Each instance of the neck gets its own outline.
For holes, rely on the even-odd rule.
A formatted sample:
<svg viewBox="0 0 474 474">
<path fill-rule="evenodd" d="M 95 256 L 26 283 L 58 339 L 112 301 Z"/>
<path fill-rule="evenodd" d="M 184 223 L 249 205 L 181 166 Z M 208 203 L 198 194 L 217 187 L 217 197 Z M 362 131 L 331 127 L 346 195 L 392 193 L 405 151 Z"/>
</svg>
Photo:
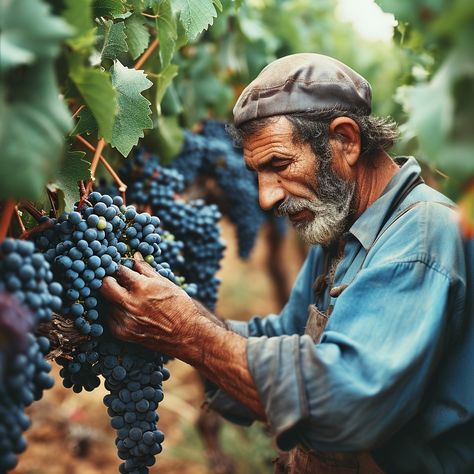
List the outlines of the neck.
<svg viewBox="0 0 474 474">
<path fill-rule="evenodd" d="M 398 166 L 387 153 L 383 152 L 368 164 L 364 163 L 364 160 L 359 160 L 356 178 L 357 195 L 355 205 L 356 212 L 355 217 L 356 219 L 369 207 L 378 199 L 392 178 L 399 170 Z"/>
</svg>

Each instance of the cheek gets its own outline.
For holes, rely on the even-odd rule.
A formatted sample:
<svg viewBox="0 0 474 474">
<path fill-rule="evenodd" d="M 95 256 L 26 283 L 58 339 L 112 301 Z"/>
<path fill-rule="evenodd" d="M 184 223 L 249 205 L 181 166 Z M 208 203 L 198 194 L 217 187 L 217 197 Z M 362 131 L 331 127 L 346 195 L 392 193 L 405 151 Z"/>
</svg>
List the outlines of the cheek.
<svg viewBox="0 0 474 474">
<path fill-rule="evenodd" d="M 293 196 L 299 198 L 303 198 L 308 200 L 312 200 L 316 199 L 316 185 L 315 180 L 311 177 L 307 176 L 303 178 L 302 177 L 291 179 L 287 179 L 283 180 L 283 185 L 288 193 Z"/>
</svg>

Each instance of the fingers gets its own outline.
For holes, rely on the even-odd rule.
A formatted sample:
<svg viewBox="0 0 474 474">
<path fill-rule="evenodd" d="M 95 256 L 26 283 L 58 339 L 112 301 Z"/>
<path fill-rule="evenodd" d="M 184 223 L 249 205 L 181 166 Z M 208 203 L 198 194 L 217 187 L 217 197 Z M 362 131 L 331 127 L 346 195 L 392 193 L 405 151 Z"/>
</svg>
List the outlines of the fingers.
<svg viewBox="0 0 474 474">
<path fill-rule="evenodd" d="M 127 290 L 119 284 L 115 278 L 109 276 L 104 278 L 100 292 L 107 299 L 115 303 L 120 302 L 121 305 L 128 300 L 129 294 Z"/>
<path fill-rule="evenodd" d="M 123 286 L 130 289 L 139 282 L 141 278 L 142 278 L 140 274 L 134 271 L 123 265 L 119 265 L 114 275 L 117 281 Z"/>
<path fill-rule="evenodd" d="M 134 255 L 134 270 L 143 275 L 148 277 L 152 277 L 153 278 L 157 276 L 157 272 L 146 262 L 143 259 L 140 253 L 136 252 Z"/>
</svg>

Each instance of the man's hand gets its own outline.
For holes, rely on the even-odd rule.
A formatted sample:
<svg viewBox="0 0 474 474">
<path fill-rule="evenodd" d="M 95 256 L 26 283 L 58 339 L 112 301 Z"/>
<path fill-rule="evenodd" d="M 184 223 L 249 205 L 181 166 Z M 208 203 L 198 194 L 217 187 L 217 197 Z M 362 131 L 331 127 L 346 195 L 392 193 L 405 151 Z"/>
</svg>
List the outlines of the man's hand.
<svg viewBox="0 0 474 474">
<path fill-rule="evenodd" d="M 258 419 L 265 420 L 265 414 L 260 402 L 254 382 L 248 369 L 246 354 L 246 338 L 225 329 L 223 324 L 174 284 L 154 271 L 141 257 L 136 254 L 134 267 L 136 272 L 120 265 L 113 278 L 108 276 L 104 279 L 101 293 L 112 303 L 108 325 L 117 338 L 143 345 L 151 349 L 182 360 L 196 367 L 202 375 L 215 383 L 253 411 Z"/>
<path fill-rule="evenodd" d="M 112 332 L 117 338 L 131 342 L 138 343 L 154 350 L 158 350 L 172 357 L 180 357 L 179 350 L 192 338 L 193 320 L 203 317 L 192 299 L 182 290 L 170 281 L 160 275 L 142 259 L 140 254 L 135 254 L 134 271 L 120 264 L 114 277 L 106 277 L 103 282 L 101 293 L 112 304 L 108 323 Z"/>
</svg>

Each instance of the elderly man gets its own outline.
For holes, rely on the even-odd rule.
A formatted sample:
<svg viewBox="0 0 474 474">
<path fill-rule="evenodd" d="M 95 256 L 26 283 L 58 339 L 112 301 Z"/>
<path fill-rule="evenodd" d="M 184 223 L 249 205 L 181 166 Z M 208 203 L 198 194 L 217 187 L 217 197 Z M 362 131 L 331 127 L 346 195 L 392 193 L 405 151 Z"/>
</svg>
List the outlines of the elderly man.
<svg viewBox="0 0 474 474">
<path fill-rule="evenodd" d="M 105 278 L 103 293 L 114 305 L 111 327 L 117 337 L 145 345 L 192 364 L 212 383 L 207 404 L 235 422 L 246 424 L 256 419 L 267 422 L 280 449 L 291 453 L 274 464 L 276 472 L 309 473 L 474 473 L 473 400 L 463 393 L 462 373 L 468 376 L 468 362 L 462 355 L 466 292 L 464 256 L 455 213 L 448 199 L 423 183 L 417 162 L 412 158 L 391 158 L 387 153 L 397 133 L 393 122 L 371 117 L 371 89 L 367 81 L 341 62 L 319 54 L 297 54 L 274 61 L 244 90 L 235 107 L 233 135 L 242 143 L 246 165 L 258 176 L 260 207 L 287 216 L 303 239 L 313 245 L 281 315 L 256 318 L 247 323 L 230 321 L 224 324 L 171 283 L 154 272 L 144 261 L 137 261 L 134 271 L 121 266 L 115 278 Z"/>
</svg>

